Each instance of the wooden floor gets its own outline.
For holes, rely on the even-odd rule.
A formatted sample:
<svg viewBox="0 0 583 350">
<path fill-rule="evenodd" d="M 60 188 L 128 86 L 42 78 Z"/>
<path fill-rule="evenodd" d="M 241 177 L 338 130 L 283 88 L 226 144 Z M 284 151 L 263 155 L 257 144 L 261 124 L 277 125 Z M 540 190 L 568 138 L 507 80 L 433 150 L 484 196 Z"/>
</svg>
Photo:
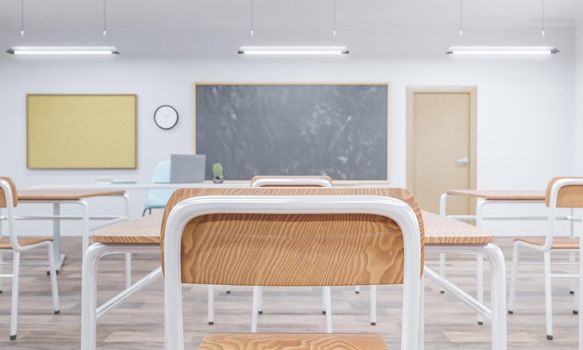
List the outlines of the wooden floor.
<svg viewBox="0 0 583 350">
<path fill-rule="evenodd" d="M 81 283 L 80 239 L 66 238 L 63 249 L 69 257 L 59 277 L 61 315 L 52 315 L 49 279 L 43 266 L 24 266 L 21 278 L 20 321 L 17 341 L 9 341 L 10 288 L 5 280 L 5 291 L 0 296 L 0 349 L 78 349 L 80 337 L 80 307 Z M 527 263 L 522 264 L 515 315 L 509 316 L 509 349 L 577 349 L 577 317 L 572 314 L 573 300 L 568 291 L 568 281 L 554 280 L 554 301 L 555 341 L 545 340 L 542 256 L 524 254 Z M 98 349 L 163 349 L 163 290 L 161 279 L 158 284 L 149 287 L 103 317 L 98 323 Z M 490 325 L 480 326 L 476 324 L 474 312 L 448 294 L 441 295 L 429 281 L 426 296 L 426 349 L 490 349 Z M 390 349 L 399 349 L 400 321 L 400 288 L 391 286 L 379 288 L 378 324 L 374 327 L 369 324 L 368 291 L 365 287 L 359 296 L 350 288 L 334 288 L 332 294 L 335 332 L 380 332 L 387 339 Z M 205 334 L 211 332 L 246 332 L 249 328 L 251 297 L 250 288 L 233 288 L 232 293 L 227 295 L 223 287 L 217 287 L 215 326 L 208 326 L 206 319 L 206 287 L 197 286 L 184 289 L 185 340 L 194 348 Z M 325 332 L 325 320 L 320 310 L 320 290 L 308 288 L 268 288 L 265 293 L 264 314 L 259 317 L 259 331 L 274 332 Z M 123 259 L 110 256 L 101 265 L 99 280 L 100 301 L 112 296 L 123 287 Z M 464 289 L 473 293 L 475 268 L 473 259 L 452 257 L 448 260 L 449 277 Z M 140 277 L 159 265 L 159 256 L 134 256 L 134 277 Z M 510 240 L 499 241 L 508 260 L 512 251 Z M 42 251 L 28 253 L 29 259 L 36 260 L 46 252 Z M 435 267 L 436 259 L 428 262 Z M 567 268 L 559 265 L 557 271 Z"/>
</svg>

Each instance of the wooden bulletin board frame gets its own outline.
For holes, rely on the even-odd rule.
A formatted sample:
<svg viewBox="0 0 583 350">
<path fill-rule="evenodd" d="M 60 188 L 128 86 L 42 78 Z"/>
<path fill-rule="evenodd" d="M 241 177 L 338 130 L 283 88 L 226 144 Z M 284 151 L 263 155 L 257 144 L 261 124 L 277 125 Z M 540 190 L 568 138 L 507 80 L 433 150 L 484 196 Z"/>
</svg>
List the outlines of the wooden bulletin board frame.
<svg viewBox="0 0 583 350">
<path fill-rule="evenodd" d="M 137 94 L 28 94 L 26 98 L 27 134 L 27 169 L 59 170 L 124 169 L 136 169 L 138 165 L 137 151 L 138 147 L 137 122 Z"/>
<path fill-rule="evenodd" d="M 193 154 L 197 154 L 196 143 L 197 145 L 197 119 L 196 96 L 197 86 L 220 85 L 231 86 L 244 85 L 271 85 L 276 86 L 287 85 L 291 86 L 312 85 L 346 85 L 350 86 L 369 85 L 381 85 L 386 86 L 387 96 L 387 162 L 386 179 L 380 180 L 335 180 L 335 183 L 348 185 L 357 184 L 379 184 L 386 185 L 391 183 L 391 168 L 392 116 L 392 112 L 391 107 L 392 103 L 391 92 L 391 83 L 387 81 L 351 82 L 342 82 L 326 81 L 324 82 L 196 82 L 192 84 L 192 150 Z"/>
</svg>

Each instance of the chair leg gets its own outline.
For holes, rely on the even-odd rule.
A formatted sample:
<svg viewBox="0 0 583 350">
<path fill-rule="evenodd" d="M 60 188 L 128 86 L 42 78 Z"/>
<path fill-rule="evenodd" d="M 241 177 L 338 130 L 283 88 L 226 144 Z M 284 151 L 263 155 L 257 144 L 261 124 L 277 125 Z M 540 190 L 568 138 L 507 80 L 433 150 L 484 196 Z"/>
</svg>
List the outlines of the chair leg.
<svg viewBox="0 0 583 350">
<path fill-rule="evenodd" d="M 377 322 L 377 288 L 375 285 L 371 285 L 370 288 L 370 321 L 372 326 L 375 326 Z"/>
<path fill-rule="evenodd" d="M 252 296 L 252 300 L 251 321 L 251 333 L 256 333 L 257 331 L 258 308 L 258 297 L 259 291 L 257 290 L 261 287 L 255 286 L 253 288 Z"/>
<path fill-rule="evenodd" d="M 547 339 L 552 341 L 553 337 L 552 312 L 552 296 L 551 287 L 552 289 L 551 280 L 551 252 L 547 250 L 544 254 L 544 271 L 545 293 L 545 309 L 546 327 Z"/>
<path fill-rule="evenodd" d="M 257 306 L 258 308 L 257 313 L 259 314 L 263 314 L 263 297 L 264 291 L 263 287 L 259 287 L 258 290 L 258 301 Z"/>
<path fill-rule="evenodd" d="M 332 333 L 333 331 L 332 321 L 331 296 L 331 287 L 327 286 L 328 287 L 323 287 L 323 293 L 325 294 L 326 314 L 326 332 L 328 333 Z"/>
<path fill-rule="evenodd" d="M 513 248 L 512 267 L 509 292 L 508 305 L 508 313 L 513 315 L 514 311 L 514 306 L 516 290 L 516 281 L 518 272 L 519 256 L 519 246 L 516 242 Z"/>
<path fill-rule="evenodd" d="M 327 295 L 325 287 L 323 287 L 322 290 L 322 295 L 321 306 L 322 314 L 325 315 L 326 315 L 327 311 Z"/>
<path fill-rule="evenodd" d="M 60 314 L 59 300 L 59 296 L 57 279 L 56 266 L 54 254 L 54 249 L 52 243 L 48 245 L 49 270 L 50 272 L 51 287 L 53 303 L 53 308 L 54 314 Z"/>
<path fill-rule="evenodd" d="M 131 253 L 125 253 L 125 283 L 126 289 L 131 287 L 132 283 L 132 268 L 131 257 Z"/>
<path fill-rule="evenodd" d="M 19 287 L 20 260 L 20 252 L 13 251 L 13 266 L 12 287 L 11 310 L 10 333 L 10 340 L 15 340 L 17 336 L 17 325 L 18 309 Z"/>
<path fill-rule="evenodd" d="M 354 291 L 355 289 L 355 294 L 359 294 L 360 292 L 360 286 L 355 286 Z"/>
<path fill-rule="evenodd" d="M 477 283 L 477 301 L 484 305 L 484 264 L 483 260 L 484 260 L 482 255 L 479 255 L 476 257 L 477 261 L 476 275 Z M 481 314 L 477 314 L 477 325 L 483 325 L 484 318 Z"/>
<path fill-rule="evenodd" d="M 214 286 L 210 284 L 207 288 L 207 310 L 208 316 L 207 314 L 208 320 L 208 324 L 213 326 L 214 322 Z"/>
<path fill-rule="evenodd" d="M 446 254 L 442 253 L 440 253 L 439 256 L 439 272 L 441 276 L 445 277 L 445 268 L 446 258 Z M 439 293 L 444 294 L 445 292 L 442 288 Z"/>
<path fill-rule="evenodd" d="M 1 250 L 0 251 L 0 274 L 3 274 L 3 254 Z M 0 294 L 4 293 L 3 292 L 3 281 L 4 279 L 0 277 Z"/>
</svg>

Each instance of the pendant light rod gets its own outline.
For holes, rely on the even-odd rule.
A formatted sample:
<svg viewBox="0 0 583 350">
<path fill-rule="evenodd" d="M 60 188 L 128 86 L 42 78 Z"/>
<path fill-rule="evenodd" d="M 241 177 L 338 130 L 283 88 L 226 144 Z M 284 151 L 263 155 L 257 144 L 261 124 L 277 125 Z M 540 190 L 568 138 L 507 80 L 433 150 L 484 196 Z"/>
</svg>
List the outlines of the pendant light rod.
<svg viewBox="0 0 583 350">
<path fill-rule="evenodd" d="M 103 32 L 102 30 L 103 39 L 105 40 L 107 36 L 107 4 L 106 0 L 103 0 Z"/>
<path fill-rule="evenodd" d="M 21 4 L 20 23 L 20 36 L 24 38 L 25 30 L 24 24 L 25 26 L 24 19 L 24 0 L 21 0 Z"/>
<path fill-rule="evenodd" d="M 336 0 L 332 0 L 332 34 L 333 38 L 335 38 L 337 34 L 336 25 Z"/>
<path fill-rule="evenodd" d="M 249 33 L 251 38 L 253 38 L 255 34 L 255 2 L 254 0 L 250 0 L 250 29 Z"/>
<path fill-rule="evenodd" d="M 463 0 L 459 0 L 459 29 L 458 31 L 460 38 L 463 37 L 463 32 L 464 34 L 463 27 Z"/>
<path fill-rule="evenodd" d="M 545 22 L 546 18 L 545 9 L 545 0 L 541 0 L 542 9 L 541 16 L 541 37 L 544 38 L 545 36 Z"/>
</svg>

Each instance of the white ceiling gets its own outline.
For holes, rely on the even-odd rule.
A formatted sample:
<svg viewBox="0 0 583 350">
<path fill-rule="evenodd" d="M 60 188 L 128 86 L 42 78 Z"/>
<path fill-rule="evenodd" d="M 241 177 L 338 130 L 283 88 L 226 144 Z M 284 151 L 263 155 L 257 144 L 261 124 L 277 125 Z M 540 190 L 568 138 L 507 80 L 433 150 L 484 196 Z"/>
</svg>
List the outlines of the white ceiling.
<svg viewBox="0 0 583 350">
<path fill-rule="evenodd" d="M 208 50 L 223 47 L 247 43 L 250 24 L 250 0 L 107 0 L 109 41 L 117 45 L 129 47 L 138 43 L 160 46 L 176 44 L 187 45 L 192 49 L 203 47 Z M 456 33 L 459 20 L 459 0 L 337 0 L 337 14 L 338 40 L 350 37 L 352 46 L 357 41 L 375 40 L 384 42 L 398 31 L 401 36 L 409 34 L 428 35 L 427 27 Z M 0 0 L 0 45 L 9 46 L 14 45 L 97 44 L 101 43 L 102 9 L 102 0 L 25 0 L 25 38 L 19 38 L 20 0 Z M 330 40 L 332 0 L 255 0 L 255 13 L 256 41 L 263 42 L 293 43 L 310 41 L 323 42 Z M 541 24 L 541 10 L 542 0 L 462 0 L 464 4 L 464 20 L 467 36 L 471 36 L 472 28 L 494 28 L 508 30 L 523 30 L 527 28 L 537 31 Z M 581 11 L 582 0 L 546 0 L 546 20 L 548 28 L 572 26 Z"/>
</svg>

